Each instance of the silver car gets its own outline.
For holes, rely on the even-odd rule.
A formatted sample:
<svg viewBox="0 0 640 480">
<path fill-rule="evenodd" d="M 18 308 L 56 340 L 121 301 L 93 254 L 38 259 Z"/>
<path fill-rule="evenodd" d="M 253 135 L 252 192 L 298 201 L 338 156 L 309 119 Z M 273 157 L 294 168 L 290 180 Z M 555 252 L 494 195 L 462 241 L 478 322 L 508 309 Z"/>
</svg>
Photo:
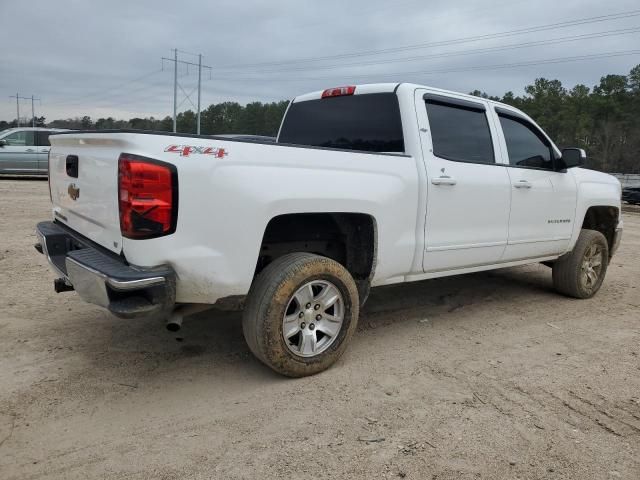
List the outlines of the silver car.
<svg viewBox="0 0 640 480">
<path fill-rule="evenodd" d="M 0 174 L 23 175 L 48 175 L 48 153 L 50 148 L 49 135 L 58 132 L 67 131 L 62 129 L 21 127 L 8 129 L 0 132 Z"/>
</svg>

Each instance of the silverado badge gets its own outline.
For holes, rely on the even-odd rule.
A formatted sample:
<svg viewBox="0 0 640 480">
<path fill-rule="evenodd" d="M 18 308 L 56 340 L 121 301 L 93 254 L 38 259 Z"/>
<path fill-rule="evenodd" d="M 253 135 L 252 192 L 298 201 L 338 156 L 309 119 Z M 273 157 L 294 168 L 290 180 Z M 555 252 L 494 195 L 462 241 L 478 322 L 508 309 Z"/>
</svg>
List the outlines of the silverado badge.
<svg viewBox="0 0 640 480">
<path fill-rule="evenodd" d="M 75 187 L 77 186 L 73 183 L 69 185 L 68 189 L 68 193 L 71 199 L 75 201 L 79 198 L 80 191 L 79 187 Z"/>
</svg>

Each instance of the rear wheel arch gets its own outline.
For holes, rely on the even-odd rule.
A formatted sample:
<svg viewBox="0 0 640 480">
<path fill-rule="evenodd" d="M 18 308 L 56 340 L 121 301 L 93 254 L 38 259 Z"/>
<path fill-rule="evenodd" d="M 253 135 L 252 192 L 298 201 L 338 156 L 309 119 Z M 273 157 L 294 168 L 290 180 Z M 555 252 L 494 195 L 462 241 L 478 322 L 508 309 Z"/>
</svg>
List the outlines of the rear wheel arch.
<svg viewBox="0 0 640 480">
<path fill-rule="evenodd" d="M 361 304 L 366 300 L 375 270 L 377 251 L 377 224 L 375 218 L 370 214 L 350 212 L 315 212 L 313 213 L 294 213 L 282 214 L 271 218 L 265 228 L 260 246 L 255 272 L 256 276 L 267 266 L 275 260 L 285 255 L 296 252 L 305 252 L 328 257 L 344 266 L 352 276 L 358 288 Z"/>
</svg>

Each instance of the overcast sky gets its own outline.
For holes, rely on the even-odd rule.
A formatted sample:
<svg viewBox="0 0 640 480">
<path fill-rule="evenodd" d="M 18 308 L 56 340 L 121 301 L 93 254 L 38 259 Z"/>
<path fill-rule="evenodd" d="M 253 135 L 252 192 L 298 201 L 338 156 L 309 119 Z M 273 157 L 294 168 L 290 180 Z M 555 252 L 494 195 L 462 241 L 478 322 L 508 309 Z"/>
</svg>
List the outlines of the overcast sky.
<svg viewBox="0 0 640 480">
<path fill-rule="evenodd" d="M 285 100 L 301 93 L 339 85 L 383 81 L 410 81 L 464 92 L 479 89 L 498 96 L 511 89 L 517 94 L 537 77 L 558 78 L 569 88 L 579 82 L 593 87 L 605 73 L 625 74 L 640 61 L 640 3 L 636 0 L 535 0 L 496 0 L 482 3 L 470 0 L 324 0 L 320 1 L 266 0 L 165 1 L 0 0 L 0 37 L 3 48 L 0 63 L 0 119 L 10 120 L 16 117 L 15 94 L 40 97 L 35 113 L 51 119 L 79 116 L 129 118 L 135 116 L 170 116 L 173 98 L 173 65 L 160 59 L 173 56 L 172 48 L 180 48 L 179 59 L 197 63 L 196 53 L 204 54 L 203 63 L 214 68 L 203 71 L 203 108 L 211 103 L 232 100 L 240 102 Z M 189 94 L 197 84 L 197 69 L 179 66 L 181 87 Z M 521 33 L 516 31 L 620 13 L 624 16 Z M 30 115 L 31 101 L 21 100 L 21 115 Z M 192 107 L 179 90 L 180 111 Z M 583 56 L 592 56 L 575 62 L 566 59 Z M 616 56 L 599 55 L 624 52 Z"/>
</svg>

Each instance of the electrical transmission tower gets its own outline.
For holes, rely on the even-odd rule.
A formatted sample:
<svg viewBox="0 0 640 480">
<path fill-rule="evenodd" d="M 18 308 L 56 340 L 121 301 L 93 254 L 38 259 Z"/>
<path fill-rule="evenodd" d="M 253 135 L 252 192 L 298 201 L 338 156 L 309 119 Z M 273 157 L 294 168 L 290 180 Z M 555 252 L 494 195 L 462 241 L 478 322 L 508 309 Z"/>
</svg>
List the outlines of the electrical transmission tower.
<svg viewBox="0 0 640 480">
<path fill-rule="evenodd" d="M 29 97 L 21 97 L 17 92 L 15 96 L 11 96 L 8 98 L 15 98 L 16 100 L 17 116 L 16 121 L 18 126 L 20 126 L 20 108 L 19 101 L 20 99 L 27 100 L 31 100 L 32 114 L 32 127 L 35 127 L 35 118 L 34 101 L 40 101 L 40 99 L 33 96 Z"/>
<path fill-rule="evenodd" d="M 202 70 L 204 68 L 208 69 L 211 77 L 211 73 L 212 67 L 208 66 L 202 64 L 202 54 L 198 54 L 198 64 L 178 59 L 178 49 L 174 49 L 174 59 L 162 57 L 163 64 L 164 66 L 164 61 L 173 62 L 174 64 L 174 82 L 173 105 L 173 132 L 177 133 L 177 105 L 178 89 L 182 90 L 185 97 L 197 111 L 197 134 L 200 135 L 201 103 L 201 92 Z M 186 92 L 178 82 L 178 64 L 184 64 L 188 67 L 189 65 L 198 67 L 197 103 L 197 106 L 193 104 L 190 95 L 193 94 L 193 90 L 189 93 Z"/>
</svg>

